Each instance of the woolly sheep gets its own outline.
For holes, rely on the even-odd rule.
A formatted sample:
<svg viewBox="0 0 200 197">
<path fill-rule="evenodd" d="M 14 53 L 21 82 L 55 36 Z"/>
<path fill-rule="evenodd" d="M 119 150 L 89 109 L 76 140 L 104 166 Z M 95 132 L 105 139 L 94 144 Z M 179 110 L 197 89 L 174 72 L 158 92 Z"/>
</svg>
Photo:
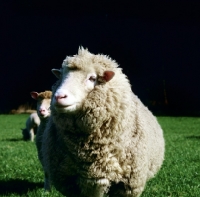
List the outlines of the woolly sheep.
<svg viewBox="0 0 200 197">
<path fill-rule="evenodd" d="M 39 92 L 32 92 L 30 93 L 32 98 L 36 100 L 37 100 L 37 112 L 41 122 L 39 127 L 38 128 L 36 138 L 36 144 L 38 155 L 38 157 L 42 165 L 43 166 L 41 150 L 42 145 L 42 141 L 44 130 L 46 126 L 48 119 L 50 115 L 50 105 L 52 93 L 51 91 L 46 91 L 38 93 Z M 50 190 L 50 184 L 46 175 L 46 173 L 45 172 L 44 189 L 46 190 Z"/>
<path fill-rule="evenodd" d="M 72 197 L 102 197 L 107 194 L 110 197 L 139 197 L 144 189 L 146 182 L 156 174 L 161 167 L 164 159 L 164 140 L 162 130 L 156 119 L 152 114 L 133 93 L 129 82 L 126 76 L 116 62 L 107 56 L 99 54 L 95 55 L 89 52 L 87 49 L 79 48 L 78 54 L 72 57 L 66 57 L 60 70 L 54 69 L 52 71 L 59 79 L 52 89 L 53 93 L 51 104 L 51 116 L 44 132 L 42 150 L 44 167 L 47 172 L 52 184 L 64 195 Z"/>
<path fill-rule="evenodd" d="M 35 112 L 31 114 L 26 121 L 26 127 L 25 129 L 21 129 L 22 131 L 23 139 L 29 141 L 34 141 L 34 134 L 35 136 L 37 132 L 37 128 L 38 128 L 40 124 L 40 120 L 36 112 Z"/>
</svg>

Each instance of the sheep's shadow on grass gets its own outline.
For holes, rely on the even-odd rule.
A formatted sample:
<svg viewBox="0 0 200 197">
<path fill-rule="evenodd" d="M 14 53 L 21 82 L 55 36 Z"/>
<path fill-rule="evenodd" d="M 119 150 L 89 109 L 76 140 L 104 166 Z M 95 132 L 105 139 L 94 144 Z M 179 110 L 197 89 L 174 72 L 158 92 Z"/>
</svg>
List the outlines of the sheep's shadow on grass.
<svg viewBox="0 0 200 197">
<path fill-rule="evenodd" d="M 200 136 L 193 135 L 191 136 L 187 136 L 186 139 L 196 140 L 200 140 Z"/>
<path fill-rule="evenodd" d="M 21 138 L 12 138 L 10 139 L 5 139 L 1 141 L 4 141 L 14 142 L 25 141 Z"/>
<path fill-rule="evenodd" d="M 38 183 L 30 182 L 27 180 L 13 179 L 9 179 L 11 180 L 5 181 L 0 180 L 0 196 L 3 195 L 10 195 L 12 193 L 16 193 L 20 195 L 26 194 L 29 191 L 35 190 L 37 188 L 41 188 L 43 187 L 43 183 Z"/>
</svg>

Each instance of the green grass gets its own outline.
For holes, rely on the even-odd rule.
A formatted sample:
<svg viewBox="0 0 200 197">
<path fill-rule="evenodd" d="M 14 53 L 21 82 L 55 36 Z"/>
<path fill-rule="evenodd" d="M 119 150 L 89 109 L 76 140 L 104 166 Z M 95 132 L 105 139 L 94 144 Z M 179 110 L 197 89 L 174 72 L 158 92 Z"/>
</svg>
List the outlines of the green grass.
<svg viewBox="0 0 200 197">
<path fill-rule="evenodd" d="M 176 117 L 159 117 L 158 119 L 164 131 L 166 146 L 165 160 L 161 170 L 154 179 L 153 179 L 147 184 L 146 189 L 142 197 L 156 196 L 163 197 L 200 197 L 200 118 Z"/>
<path fill-rule="evenodd" d="M 166 143 L 166 149 L 165 160 L 162 168 L 153 180 L 152 178 L 147 184 L 144 192 L 141 197 L 200 197 L 200 118 L 184 117 L 157 117 L 163 129 Z M 34 143 L 30 142 L 25 142 L 22 140 L 22 136 L 20 128 L 24 128 L 26 119 L 29 115 L 23 114 L 19 115 L 0 115 L 0 196 L 7 196 L 16 197 L 23 196 L 36 197 L 34 196 L 63 197 L 60 193 L 53 188 L 52 192 L 48 193 L 44 193 L 43 188 L 43 174 L 41 166 L 37 158 L 36 148 Z"/>
<path fill-rule="evenodd" d="M 61 197 L 62 195 L 53 188 L 53 190 L 50 194 L 44 193 L 43 188 L 43 173 L 41 165 L 37 157 L 36 148 L 35 143 L 31 142 L 26 142 L 22 140 L 22 136 L 21 129 L 25 127 L 25 122 L 29 115 L 25 114 L 19 115 L 0 115 L 0 196 L 9 196 L 13 197 L 26 196 L 34 197 L 45 196 L 54 197 L 58 196 Z"/>
</svg>

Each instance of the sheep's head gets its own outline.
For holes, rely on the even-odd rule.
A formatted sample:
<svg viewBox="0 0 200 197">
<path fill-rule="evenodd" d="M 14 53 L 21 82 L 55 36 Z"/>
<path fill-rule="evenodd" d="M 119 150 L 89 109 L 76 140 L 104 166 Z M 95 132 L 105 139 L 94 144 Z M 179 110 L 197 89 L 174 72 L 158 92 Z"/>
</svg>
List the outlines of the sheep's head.
<svg viewBox="0 0 200 197">
<path fill-rule="evenodd" d="M 53 97 L 52 104 L 58 113 L 66 113 L 76 111 L 82 104 L 86 98 L 89 93 L 94 89 L 96 85 L 103 82 L 104 83 L 110 81 L 114 75 L 114 71 L 105 71 L 103 76 L 99 77 L 95 72 L 88 72 L 77 70 L 71 70 L 67 68 L 60 71 L 61 70 L 52 69 L 52 72 L 57 76 L 61 77 L 62 82 L 56 91 Z"/>
<path fill-rule="evenodd" d="M 58 113 L 67 113 L 76 111 L 80 108 L 90 92 L 98 85 L 104 85 L 108 82 L 114 77 L 115 73 L 113 68 L 108 66 L 106 59 L 110 64 L 112 60 L 111 60 L 105 56 L 101 55 L 94 55 L 90 53 L 86 50 L 80 49 L 78 55 L 71 57 L 67 57 L 64 61 L 61 70 L 56 69 L 52 69 L 53 74 L 60 79 L 60 84 L 55 91 L 52 100 L 52 105 Z M 114 60 L 112 63 L 113 64 Z"/>
<path fill-rule="evenodd" d="M 40 118 L 41 119 L 42 119 L 46 118 L 50 116 L 50 106 L 52 93 L 51 91 L 39 92 L 41 93 L 35 92 L 34 91 L 30 93 L 32 98 L 36 100 L 37 100 L 37 113 Z"/>
</svg>

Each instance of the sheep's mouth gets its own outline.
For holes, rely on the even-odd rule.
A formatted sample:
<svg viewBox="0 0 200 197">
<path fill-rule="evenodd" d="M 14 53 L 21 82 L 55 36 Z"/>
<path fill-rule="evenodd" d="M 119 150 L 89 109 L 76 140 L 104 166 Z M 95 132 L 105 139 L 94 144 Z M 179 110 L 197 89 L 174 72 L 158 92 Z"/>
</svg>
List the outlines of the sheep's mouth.
<svg viewBox="0 0 200 197">
<path fill-rule="evenodd" d="M 44 117 L 48 115 L 49 114 L 45 114 L 42 113 L 38 114 L 42 117 Z"/>
<path fill-rule="evenodd" d="M 67 105 L 63 105 L 57 104 L 54 106 L 57 112 L 62 113 L 66 113 L 70 111 L 74 111 L 76 108 L 76 104 Z"/>
<path fill-rule="evenodd" d="M 71 106 L 73 105 L 67 105 L 55 104 L 55 107 L 58 108 L 66 108 Z"/>
<path fill-rule="evenodd" d="M 41 116 L 45 116 L 49 113 L 45 112 L 40 112 L 39 115 Z"/>
<path fill-rule="evenodd" d="M 56 108 L 67 108 L 72 106 L 75 105 L 74 103 L 70 104 L 66 104 L 58 102 L 55 102 L 54 105 Z"/>
<path fill-rule="evenodd" d="M 69 108 L 73 108 L 79 106 L 80 104 L 80 102 L 76 102 L 69 104 L 56 103 L 55 102 L 54 107 L 60 109 L 64 109 L 65 107 L 65 109 Z"/>
</svg>

